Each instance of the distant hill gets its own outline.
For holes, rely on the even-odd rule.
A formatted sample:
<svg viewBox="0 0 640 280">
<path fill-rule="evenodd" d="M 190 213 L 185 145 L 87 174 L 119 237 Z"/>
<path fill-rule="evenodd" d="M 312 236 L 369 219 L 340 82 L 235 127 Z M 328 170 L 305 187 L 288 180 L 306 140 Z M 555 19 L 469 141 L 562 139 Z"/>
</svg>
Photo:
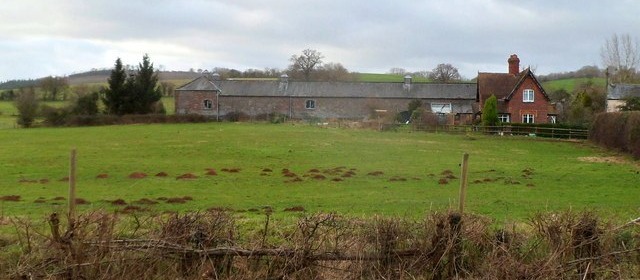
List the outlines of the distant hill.
<svg viewBox="0 0 640 280">
<path fill-rule="evenodd" d="M 604 89 L 606 86 L 606 78 L 601 78 L 595 77 L 597 78 L 577 78 L 561 79 L 542 82 L 543 88 L 548 92 L 552 92 L 560 89 L 564 89 L 569 93 L 573 92 L 576 87 L 577 86 L 590 80 L 592 80 L 596 86 L 600 86 Z"/>
</svg>

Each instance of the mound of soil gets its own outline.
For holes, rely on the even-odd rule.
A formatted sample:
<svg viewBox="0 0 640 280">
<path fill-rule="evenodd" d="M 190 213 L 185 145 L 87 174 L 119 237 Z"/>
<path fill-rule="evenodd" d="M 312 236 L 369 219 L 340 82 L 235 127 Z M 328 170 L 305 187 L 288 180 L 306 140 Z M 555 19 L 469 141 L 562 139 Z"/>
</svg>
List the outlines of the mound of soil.
<svg viewBox="0 0 640 280">
<path fill-rule="evenodd" d="M 325 176 L 321 174 L 317 174 L 310 177 L 317 180 L 322 180 L 326 179 L 326 176 Z"/>
<path fill-rule="evenodd" d="M 121 199 L 117 199 L 110 202 L 112 203 L 110 204 L 115 205 L 126 205 L 128 204 L 124 201 L 126 200 Z"/>
<path fill-rule="evenodd" d="M 246 210 L 249 212 L 259 212 L 259 209 L 255 208 L 251 208 Z"/>
<path fill-rule="evenodd" d="M 216 176 L 218 175 L 215 169 L 209 169 L 205 174 L 205 175 L 212 176 Z"/>
<path fill-rule="evenodd" d="M 166 203 L 177 204 L 182 204 L 186 203 L 186 200 L 184 198 L 180 197 L 176 197 L 172 198 L 168 198 L 166 201 Z"/>
<path fill-rule="evenodd" d="M 95 177 L 98 179 L 104 179 L 109 177 L 109 175 L 105 173 L 100 173 L 102 174 L 99 174 Z"/>
<path fill-rule="evenodd" d="M 195 179 L 199 177 L 191 173 L 186 173 L 181 175 L 175 178 L 178 180 L 187 179 Z"/>
<path fill-rule="evenodd" d="M 286 212 L 301 212 L 305 211 L 305 208 L 301 206 L 296 206 L 292 207 L 286 208 L 283 210 Z"/>
<path fill-rule="evenodd" d="M 76 204 L 79 205 L 83 205 L 90 204 L 90 202 L 82 198 L 76 198 L 75 201 Z"/>
<path fill-rule="evenodd" d="M 475 180 L 471 183 L 478 184 L 483 183 L 483 181 L 478 179 L 476 180 Z"/>
<path fill-rule="evenodd" d="M 407 179 L 403 177 L 395 176 L 389 179 L 390 182 L 394 182 L 403 181 L 401 182 L 407 181 Z"/>
<path fill-rule="evenodd" d="M 221 171 L 231 173 L 236 173 L 240 172 L 241 169 L 239 168 L 225 168 L 221 169 Z"/>
<path fill-rule="evenodd" d="M 442 178 L 451 179 L 449 180 L 453 179 L 457 179 L 457 177 L 452 174 L 447 174 Z"/>
<path fill-rule="evenodd" d="M 445 170 L 439 175 L 448 176 L 446 175 L 451 175 L 454 173 L 450 170 Z"/>
<path fill-rule="evenodd" d="M 186 201 L 191 201 L 194 199 L 190 196 L 185 196 L 182 198 Z"/>
<path fill-rule="evenodd" d="M 21 200 L 21 196 L 17 195 L 7 195 L 5 196 L 0 196 L 0 201 L 19 201 Z"/>
<path fill-rule="evenodd" d="M 138 172 L 135 172 L 131 173 L 128 177 L 128 178 L 135 179 L 139 179 L 147 177 L 147 174 L 146 173 Z"/>
<path fill-rule="evenodd" d="M 272 169 L 268 168 L 264 168 L 263 170 L 262 168 L 262 172 L 272 172 Z"/>
<path fill-rule="evenodd" d="M 168 200 L 167 199 L 166 197 L 160 197 L 158 198 L 157 199 L 157 200 L 164 201 Z"/>
<path fill-rule="evenodd" d="M 147 198 L 143 198 L 138 200 L 137 200 L 132 203 L 137 204 L 150 205 L 157 204 L 158 202 Z"/>
<path fill-rule="evenodd" d="M 284 173 L 283 176 L 286 177 L 299 177 L 294 173 L 288 172 L 290 173 Z"/>
<path fill-rule="evenodd" d="M 332 178 L 331 181 L 338 182 L 343 181 L 343 179 L 341 178 Z"/>
<path fill-rule="evenodd" d="M 308 170 L 308 173 L 320 173 L 320 170 L 318 169 L 314 169 L 316 168 Z"/>
<path fill-rule="evenodd" d="M 286 168 L 283 168 L 281 172 L 284 174 L 286 173 L 290 173 L 290 170 Z"/>
<path fill-rule="evenodd" d="M 63 201 L 67 199 L 64 197 L 59 196 L 54 198 L 51 200 L 58 201 Z"/>
<path fill-rule="evenodd" d="M 50 180 L 46 178 L 42 178 L 44 179 L 40 179 L 39 182 L 41 184 L 46 184 L 50 182 Z"/>
<path fill-rule="evenodd" d="M 57 181 L 64 182 L 68 182 L 69 181 L 69 177 L 64 177 L 62 178 Z"/>
<path fill-rule="evenodd" d="M 449 181 L 445 178 L 441 178 L 440 180 L 439 178 L 438 184 L 444 185 L 449 183 Z"/>
<path fill-rule="evenodd" d="M 167 177 L 168 175 L 168 173 L 164 172 L 160 172 L 156 174 L 155 173 L 155 177 Z"/>
<path fill-rule="evenodd" d="M 374 172 L 370 172 L 366 175 L 376 176 L 379 176 L 384 174 L 384 172 L 382 171 L 372 171 Z"/>
<path fill-rule="evenodd" d="M 36 183 L 39 181 L 37 180 L 25 179 L 21 179 L 20 178 L 19 183 Z"/>
</svg>

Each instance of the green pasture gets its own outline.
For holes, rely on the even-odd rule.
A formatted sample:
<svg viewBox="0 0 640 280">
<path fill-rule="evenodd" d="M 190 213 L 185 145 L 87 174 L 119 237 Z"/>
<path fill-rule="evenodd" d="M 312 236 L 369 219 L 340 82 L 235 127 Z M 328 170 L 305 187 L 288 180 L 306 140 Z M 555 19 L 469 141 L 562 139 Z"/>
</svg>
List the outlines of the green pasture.
<svg viewBox="0 0 640 280">
<path fill-rule="evenodd" d="M 64 211 L 66 202 L 53 199 L 68 195 L 68 183 L 60 180 L 68 174 L 70 149 L 78 150 L 78 196 L 91 203 L 79 206 L 80 210 L 103 209 L 111 210 L 124 209 L 124 205 L 113 206 L 110 202 L 121 198 L 129 205 L 156 211 L 200 210 L 215 207 L 231 208 L 249 217 L 256 216 L 263 207 L 271 206 L 277 215 L 292 216 L 297 212 L 283 212 L 285 208 L 301 206 L 308 212 L 331 211 L 353 216 L 392 215 L 419 217 L 428 211 L 443 210 L 457 207 L 460 178 L 449 179 L 447 184 L 439 183 L 450 170 L 455 177 L 460 177 L 460 164 L 463 153 L 470 153 L 467 210 L 501 220 L 523 220 L 535 211 L 591 210 L 625 219 L 638 216 L 640 209 L 639 167 L 633 163 L 594 162 L 579 160 L 583 157 L 603 157 L 612 155 L 585 142 L 570 142 L 522 137 L 501 137 L 470 134 L 460 135 L 408 132 L 383 132 L 289 124 L 206 123 L 195 124 L 138 125 L 70 128 L 6 129 L 0 133 L 3 146 L 0 155 L 0 196 L 20 195 L 21 201 L 1 201 L 1 215 L 22 215 L 39 218 L 53 211 Z M 183 204 L 168 204 L 165 199 L 186 197 L 194 198 Z M 289 182 L 293 177 L 284 177 L 283 168 L 298 175 L 301 181 Z M 132 172 L 143 172 L 150 176 L 140 179 L 127 178 Z M 188 172 L 198 178 L 179 180 L 175 178 Z M 207 167 L 216 169 L 218 176 L 205 175 Z M 158 202 L 151 205 L 133 203 L 142 199 Z M 161 172 L 168 173 L 167 177 L 153 176 Z M 223 169 L 240 169 L 236 174 Z M 321 173 L 325 180 L 312 178 Z M 96 178 L 105 173 L 109 178 Z M 382 173 L 377 176 L 367 174 L 374 172 Z M 345 175 L 350 169 L 351 177 Z"/>
<path fill-rule="evenodd" d="M 606 82 L 604 78 L 575 78 L 573 79 L 563 79 L 550 81 L 542 83 L 544 88 L 548 92 L 552 92 L 561 89 L 565 89 L 567 92 L 572 93 L 578 85 L 588 82 L 589 80 L 593 81 L 594 85 L 601 87 L 606 90 L 605 87 Z"/>
</svg>

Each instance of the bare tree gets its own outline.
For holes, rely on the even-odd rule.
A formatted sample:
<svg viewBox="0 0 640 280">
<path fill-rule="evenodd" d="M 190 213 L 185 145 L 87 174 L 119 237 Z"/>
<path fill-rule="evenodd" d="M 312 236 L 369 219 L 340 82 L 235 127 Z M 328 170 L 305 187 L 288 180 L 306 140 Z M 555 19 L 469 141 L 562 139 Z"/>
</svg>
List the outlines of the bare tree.
<svg viewBox="0 0 640 280">
<path fill-rule="evenodd" d="M 601 49 L 601 56 L 604 67 L 612 70 L 611 77 L 614 82 L 633 82 L 636 77 L 636 69 L 640 60 L 640 55 L 638 41 L 631 38 L 629 34 L 618 35 L 614 33 L 611 38 L 606 40 L 604 45 Z"/>
<path fill-rule="evenodd" d="M 314 80 L 321 81 L 354 81 L 354 75 L 347 70 L 342 64 L 330 62 L 331 63 L 326 63 L 317 69 L 314 75 Z"/>
<path fill-rule="evenodd" d="M 404 75 L 408 72 L 403 68 L 398 67 L 394 67 L 390 69 L 388 73 L 390 74 L 399 75 Z"/>
<path fill-rule="evenodd" d="M 306 81 L 310 81 L 312 72 L 318 67 L 322 65 L 322 60 L 324 57 L 321 53 L 315 50 L 311 49 L 304 49 L 300 55 L 293 55 L 290 59 L 291 64 L 289 67 L 289 76 L 294 78 L 302 75 L 302 78 Z"/>
<path fill-rule="evenodd" d="M 40 83 L 40 86 L 45 93 L 43 99 L 47 100 L 57 100 L 58 94 L 62 92 L 68 88 L 68 82 L 66 77 L 57 77 L 49 76 L 42 79 Z"/>
<path fill-rule="evenodd" d="M 428 77 L 432 80 L 436 82 L 445 83 L 449 83 L 461 80 L 461 77 L 459 73 L 457 68 L 456 68 L 450 64 L 446 64 L 442 63 L 437 66 L 429 73 Z"/>
</svg>

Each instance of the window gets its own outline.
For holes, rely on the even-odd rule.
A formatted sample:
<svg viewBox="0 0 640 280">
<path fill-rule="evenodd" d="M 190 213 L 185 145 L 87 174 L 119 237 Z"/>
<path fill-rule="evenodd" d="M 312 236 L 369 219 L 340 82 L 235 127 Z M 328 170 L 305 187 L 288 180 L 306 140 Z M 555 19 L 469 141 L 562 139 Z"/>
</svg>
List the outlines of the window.
<svg viewBox="0 0 640 280">
<path fill-rule="evenodd" d="M 305 108 L 308 109 L 315 109 L 316 106 L 315 101 L 316 100 L 306 100 L 305 103 Z"/>
<path fill-rule="evenodd" d="M 548 117 L 549 123 L 554 124 L 556 124 L 557 120 L 557 116 L 553 115 L 549 115 Z"/>
<path fill-rule="evenodd" d="M 508 114 L 499 114 L 499 121 L 502 123 L 509 123 L 510 121 L 510 115 Z"/>
<path fill-rule="evenodd" d="M 530 89 L 525 89 L 523 92 L 523 102 L 534 102 L 534 90 Z"/>
<path fill-rule="evenodd" d="M 203 103 L 204 109 L 212 109 L 212 101 L 207 99 L 208 100 L 204 100 Z"/>
<path fill-rule="evenodd" d="M 431 103 L 431 110 L 433 113 L 440 114 L 448 114 L 452 112 L 452 107 L 450 103 Z"/>
<path fill-rule="evenodd" d="M 526 114 L 522 115 L 522 123 L 529 123 L 533 124 L 534 122 L 534 115 L 532 114 Z"/>
</svg>

